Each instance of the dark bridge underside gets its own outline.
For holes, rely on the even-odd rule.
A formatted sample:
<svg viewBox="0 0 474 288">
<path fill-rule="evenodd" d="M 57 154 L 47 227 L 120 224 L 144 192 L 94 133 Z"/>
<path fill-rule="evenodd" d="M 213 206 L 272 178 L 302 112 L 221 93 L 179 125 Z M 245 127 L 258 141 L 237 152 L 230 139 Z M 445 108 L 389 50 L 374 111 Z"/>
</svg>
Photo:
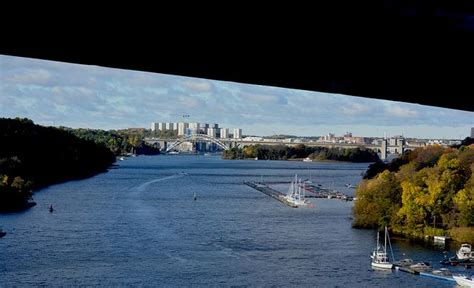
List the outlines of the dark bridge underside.
<svg viewBox="0 0 474 288">
<path fill-rule="evenodd" d="M 302 7 L 296 12 L 286 8 L 284 13 L 235 9 L 230 12 L 212 12 L 210 16 L 197 13 L 164 17 L 167 12 L 148 18 L 139 16 L 122 24 L 112 21 L 106 27 L 86 24 L 82 16 L 80 26 L 65 33 L 56 26 L 37 28 L 38 22 L 17 34 L 21 41 L 2 41 L 0 53 L 10 55 L 179 75 L 342 94 L 409 102 L 465 110 L 474 111 L 474 6 L 472 1 L 408 1 L 404 3 L 396 1 L 353 1 L 334 7 Z"/>
</svg>

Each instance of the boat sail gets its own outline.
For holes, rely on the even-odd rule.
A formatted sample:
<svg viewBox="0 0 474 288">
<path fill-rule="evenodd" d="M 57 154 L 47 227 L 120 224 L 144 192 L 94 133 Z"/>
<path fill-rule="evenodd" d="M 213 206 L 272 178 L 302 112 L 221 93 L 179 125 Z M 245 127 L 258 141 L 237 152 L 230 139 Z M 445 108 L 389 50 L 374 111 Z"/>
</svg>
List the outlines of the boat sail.
<svg viewBox="0 0 474 288">
<path fill-rule="evenodd" d="M 286 201 L 287 201 L 297 206 L 305 206 L 309 204 L 310 204 L 308 200 L 305 199 L 305 182 L 304 182 L 295 175 L 295 179 L 290 183 L 288 194 L 284 197 Z"/>
<path fill-rule="evenodd" d="M 389 258 L 387 252 L 387 245 L 388 231 L 386 226 L 385 228 L 384 245 L 381 245 L 379 239 L 379 232 L 377 232 L 377 248 L 372 252 L 371 259 L 372 259 L 371 266 L 375 268 L 388 269 L 392 269 L 393 265 L 389 260 Z"/>
</svg>

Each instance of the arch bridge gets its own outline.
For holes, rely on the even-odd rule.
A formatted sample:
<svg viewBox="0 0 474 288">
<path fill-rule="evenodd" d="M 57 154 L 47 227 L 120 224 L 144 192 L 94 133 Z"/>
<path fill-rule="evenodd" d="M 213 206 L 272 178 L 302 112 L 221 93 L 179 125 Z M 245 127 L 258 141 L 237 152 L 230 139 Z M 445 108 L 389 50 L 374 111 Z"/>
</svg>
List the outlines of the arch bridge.
<svg viewBox="0 0 474 288">
<path fill-rule="evenodd" d="M 218 146 L 224 150 L 228 150 L 231 148 L 223 142 L 216 138 L 208 135 L 206 134 L 190 134 L 178 140 L 169 146 L 167 148 L 165 152 L 167 153 L 181 144 L 186 142 L 193 141 L 203 141 L 215 143 Z"/>
</svg>

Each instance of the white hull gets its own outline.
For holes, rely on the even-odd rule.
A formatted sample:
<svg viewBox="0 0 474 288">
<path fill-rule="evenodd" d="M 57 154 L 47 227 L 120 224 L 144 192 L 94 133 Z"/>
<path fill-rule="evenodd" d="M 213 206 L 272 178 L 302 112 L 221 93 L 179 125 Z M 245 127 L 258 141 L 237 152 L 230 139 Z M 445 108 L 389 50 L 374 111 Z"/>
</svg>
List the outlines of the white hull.
<svg viewBox="0 0 474 288">
<path fill-rule="evenodd" d="M 463 276 L 453 276 L 454 279 L 458 285 L 465 287 L 474 287 L 474 280 L 470 280 Z"/>
<path fill-rule="evenodd" d="M 305 199 L 305 183 L 301 181 L 303 180 L 297 178 L 297 175 L 295 175 L 295 180 L 291 182 L 289 189 L 289 191 L 287 195 L 283 197 L 285 201 L 297 207 L 304 206 L 305 206 L 311 203 Z"/>
<path fill-rule="evenodd" d="M 456 253 L 457 258 L 461 260 L 465 260 L 469 259 L 473 256 L 474 256 L 471 250 L 471 245 L 469 244 L 463 243 L 460 248 Z"/>
<path fill-rule="evenodd" d="M 434 236 L 434 241 L 437 242 L 443 242 L 443 244 L 446 240 L 446 237 L 442 236 Z"/>
<path fill-rule="evenodd" d="M 379 234 L 377 231 L 377 247 L 373 252 L 371 256 L 370 256 L 372 260 L 370 265 L 374 268 L 385 269 L 392 269 L 394 264 L 390 263 L 389 258 L 386 251 L 387 245 L 388 232 L 386 226 L 385 229 L 385 241 L 384 245 L 381 246 L 379 242 Z"/>
<path fill-rule="evenodd" d="M 371 266 L 375 268 L 386 269 L 392 269 L 393 265 L 392 263 L 376 263 L 372 262 L 371 265 Z"/>
</svg>

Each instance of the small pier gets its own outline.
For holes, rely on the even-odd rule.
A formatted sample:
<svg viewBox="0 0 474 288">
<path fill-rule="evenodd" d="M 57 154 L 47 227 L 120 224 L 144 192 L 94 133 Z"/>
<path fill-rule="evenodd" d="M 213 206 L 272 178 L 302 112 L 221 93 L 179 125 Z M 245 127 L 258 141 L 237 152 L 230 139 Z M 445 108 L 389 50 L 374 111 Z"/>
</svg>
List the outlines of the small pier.
<svg viewBox="0 0 474 288">
<path fill-rule="evenodd" d="M 265 184 L 257 182 L 244 182 L 244 184 L 257 190 L 258 191 L 262 192 L 262 193 L 271 197 L 281 202 L 290 207 L 294 208 L 298 208 L 298 206 L 294 204 L 289 202 L 284 198 L 284 194 L 276 190 L 269 187 Z"/>
<path fill-rule="evenodd" d="M 307 183 L 305 184 L 306 196 L 306 197 L 319 198 L 338 199 L 347 201 L 351 201 L 354 199 L 353 196 L 347 195 L 338 191 L 330 189 L 324 188 L 317 184 Z"/>
<path fill-rule="evenodd" d="M 419 275 L 420 273 L 420 272 L 407 266 L 399 266 L 395 265 L 395 269 L 400 271 L 412 274 Z"/>
</svg>

